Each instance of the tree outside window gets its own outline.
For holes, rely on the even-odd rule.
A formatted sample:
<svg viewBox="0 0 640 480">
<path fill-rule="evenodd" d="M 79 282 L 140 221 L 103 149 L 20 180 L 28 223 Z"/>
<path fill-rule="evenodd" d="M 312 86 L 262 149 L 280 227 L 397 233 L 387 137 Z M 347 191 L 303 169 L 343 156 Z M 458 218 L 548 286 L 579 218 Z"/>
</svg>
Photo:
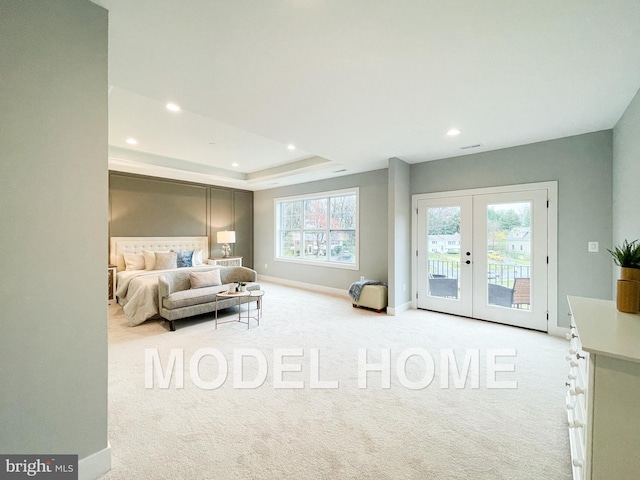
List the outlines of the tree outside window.
<svg viewBox="0 0 640 480">
<path fill-rule="evenodd" d="M 329 192 L 312 196 L 289 199 L 276 200 L 278 244 L 276 254 L 276 258 L 315 262 L 325 262 L 350 266 L 356 265 L 358 256 L 357 210 L 358 190 L 352 190 L 347 192 Z"/>
</svg>

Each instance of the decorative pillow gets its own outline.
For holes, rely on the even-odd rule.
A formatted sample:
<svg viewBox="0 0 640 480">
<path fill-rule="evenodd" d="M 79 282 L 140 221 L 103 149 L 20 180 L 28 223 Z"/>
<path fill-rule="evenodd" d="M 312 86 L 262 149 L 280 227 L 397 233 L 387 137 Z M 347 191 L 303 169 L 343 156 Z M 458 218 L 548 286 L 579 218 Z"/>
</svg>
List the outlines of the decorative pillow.
<svg viewBox="0 0 640 480">
<path fill-rule="evenodd" d="M 203 250 L 199 249 L 201 250 L 195 250 L 193 251 L 192 262 L 192 266 L 195 266 L 204 265 L 203 258 Z"/>
<path fill-rule="evenodd" d="M 194 251 L 190 250 L 191 251 L 181 251 L 175 252 L 177 256 L 177 268 L 192 267 L 192 259 Z"/>
<path fill-rule="evenodd" d="M 202 288 L 212 286 L 218 286 L 222 285 L 220 274 L 220 269 L 209 270 L 211 271 L 197 272 L 191 272 L 189 273 L 191 285 L 191 289 Z"/>
<path fill-rule="evenodd" d="M 160 270 L 173 269 L 177 268 L 177 256 L 176 252 L 155 252 L 155 270 Z"/>
<path fill-rule="evenodd" d="M 154 251 L 144 250 L 143 248 L 142 252 L 144 257 L 145 263 L 145 270 L 154 270 L 155 268 L 155 264 L 156 260 L 155 253 Z M 166 253 L 169 251 L 161 251 L 161 253 Z"/>
<path fill-rule="evenodd" d="M 145 265 L 144 258 L 142 254 L 126 253 L 124 255 L 124 260 L 127 271 L 136 270 L 145 270 Z"/>
</svg>

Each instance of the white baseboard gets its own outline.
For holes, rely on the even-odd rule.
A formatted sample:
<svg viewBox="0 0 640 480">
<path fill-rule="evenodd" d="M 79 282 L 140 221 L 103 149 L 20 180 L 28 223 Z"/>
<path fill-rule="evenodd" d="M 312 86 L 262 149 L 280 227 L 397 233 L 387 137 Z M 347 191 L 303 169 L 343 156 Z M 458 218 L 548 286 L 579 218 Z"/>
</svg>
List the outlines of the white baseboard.
<svg viewBox="0 0 640 480">
<path fill-rule="evenodd" d="M 348 298 L 350 298 L 348 294 L 348 290 L 345 290 L 332 287 L 328 287 L 320 285 L 312 284 L 274 277 L 266 276 L 260 274 L 258 278 L 259 282 L 262 279 L 266 281 L 299 288 L 309 290 L 316 292 L 321 292 Z"/>
<path fill-rule="evenodd" d="M 78 480 L 94 480 L 107 472 L 111 469 L 111 447 L 109 443 L 105 449 L 104 449 L 79 460 L 78 465 Z"/>
<path fill-rule="evenodd" d="M 387 314 L 392 316 L 399 315 L 403 312 L 413 308 L 412 302 L 410 301 L 393 308 L 389 307 L 387 307 Z"/>
</svg>

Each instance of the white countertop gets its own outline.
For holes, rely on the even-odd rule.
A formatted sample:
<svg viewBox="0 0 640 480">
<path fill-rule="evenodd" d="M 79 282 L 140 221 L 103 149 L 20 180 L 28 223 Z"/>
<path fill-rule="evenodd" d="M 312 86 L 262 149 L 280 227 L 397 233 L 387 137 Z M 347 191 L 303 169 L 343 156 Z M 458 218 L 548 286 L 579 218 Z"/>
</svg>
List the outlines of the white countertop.
<svg viewBox="0 0 640 480">
<path fill-rule="evenodd" d="M 640 363 L 640 314 L 631 314 L 618 312 L 615 301 L 572 296 L 568 296 L 569 306 L 575 322 L 583 349 L 589 352 Z"/>
</svg>

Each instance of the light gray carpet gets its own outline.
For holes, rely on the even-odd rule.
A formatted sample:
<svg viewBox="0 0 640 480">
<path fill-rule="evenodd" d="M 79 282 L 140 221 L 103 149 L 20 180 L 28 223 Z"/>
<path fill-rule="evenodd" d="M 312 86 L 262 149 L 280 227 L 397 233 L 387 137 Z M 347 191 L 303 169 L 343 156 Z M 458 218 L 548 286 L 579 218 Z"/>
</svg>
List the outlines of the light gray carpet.
<svg viewBox="0 0 640 480">
<path fill-rule="evenodd" d="M 265 282 L 264 318 L 260 326 L 249 329 L 239 324 L 221 325 L 216 332 L 210 320 L 176 322 L 177 331 L 169 332 L 163 322 L 149 321 L 139 327 L 128 327 L 120 306 L 111 305 L 109 324 L 109 430 L 113 468 L 103 479 L 476 479 L 561 480 L 571 478 L 565 406 L 566 341 L 538 332 L 422 311 L 409 311 L 395 317 L 352 308 L 348 299 Z M 144 386 L 144 348 L 158 348 L 165 368 L 170 348 L 185 348 L 185 387 L 147 390 Z M 453 348 L 460 362 L 467 349 L 480 349 L 481 380 L 479 389 L 440 389 L 440 352 L 441 348 Z M 217 390 L 200 390 L 190 381 L 188 363 L 194 351 L 205 346 L 222 351 L 230 364 L 227 382 Z M 434 357 L 436 368 L 434 383 L 421 391 L 402 387 L 395 372 L 395 359 L 407 348 L 425 348 Z M 261 388 L 233 389 L 233 351 L 240 348 L 259 349 L 268 359 L 269 375 Z M 515 363 L 515 373 L 498 373 L 497 380 L 518 380 L 517 390 L 486 389 L 485 369 L 487 348 L 517 348 L 517 357 L 499 361 Z M 284 380 L 305 380 L 304 389 L 273 389 L 273 349 L 304 348 L 304 358 L 286 358 L 286 363 L 302 363 L 302 373 L 284 373 Z M 369 350 L 369 362 L 380 361 L 380 349 L 391 348 L 391 389 L 380 389 L 380 373 L 368 373 L 369 389 L 358 389 L 358 351 L 361 347 Z M 309 362 L 311 348 L 320 349 L 320 380 L 339 380 L 340 389 L 310 389 Z M 407 377 L 417 381 L 425 374 L 424 362 L 413 356 L 407 364 Z M 202 379 L 211 380 L 216 374 L 214 359 L 205 356 L 200 366 Z M 248 358 L 243 372 L 246 380 L 256 375 L 256 362 Z"/>
</svg>

